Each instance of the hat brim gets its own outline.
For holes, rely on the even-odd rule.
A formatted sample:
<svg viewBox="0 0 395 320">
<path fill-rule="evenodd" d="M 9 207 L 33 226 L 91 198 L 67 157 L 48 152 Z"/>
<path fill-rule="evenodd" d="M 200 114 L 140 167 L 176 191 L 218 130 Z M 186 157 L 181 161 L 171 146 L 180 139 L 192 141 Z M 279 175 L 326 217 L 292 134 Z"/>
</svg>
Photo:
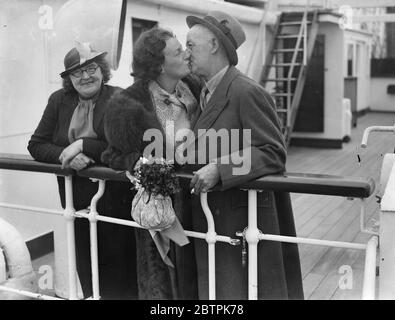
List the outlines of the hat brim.
<svg viewBox="0 0 395 320">
<path fill-rule="evenodd" d="M 229 59 L 230 64 L 236 66 L 238 62 L 238 58 L 236 49 L 233 45 L 230 39 L 218 28 L 204 19 L 194 16 L 187 16 L 186 19 L 187 24 L 189 28 L 193 28 L 192 27 L 197 24 L 200 24 L 204 26 L 214 33 L 219 39 L 220 40 L 222 45 L 224 46 Z"/>
<path fill-rule="evenodd" d="M 101 57 L 103 57 L 108 53 L 106 52 L 98 52 L 92 57 L 81 64 L 76 64 L 76 65 L 69 68 L 61 73 L 60 74 L 61 77 L 63 78 L 68 75 L 72 72 L 95 61 L 97 59 Z"/>
</svg>

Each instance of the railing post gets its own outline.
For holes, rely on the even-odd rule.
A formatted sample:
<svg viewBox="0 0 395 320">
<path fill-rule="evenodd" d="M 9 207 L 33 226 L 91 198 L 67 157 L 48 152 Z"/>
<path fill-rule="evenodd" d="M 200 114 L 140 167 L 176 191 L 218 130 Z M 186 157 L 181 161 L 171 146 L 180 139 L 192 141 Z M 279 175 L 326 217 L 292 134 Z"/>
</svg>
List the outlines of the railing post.
<svg viewBox="0 0 395 320">
<path fill-rule="evenodd" d="M 91 261 L 92 283 L 93 300 L 100 300 L 99 274 L 98 253 L 97 225 L 97 218 L 98 214 L 97 209 L 97 203 L 104 193 L 105 189 L 105 180 L 101 180 L 91 179 L 93 181 L 99 181 L 99 186 L 98 191 L 93 197 L 91 201 L 89 216 L 90 228 L 90 239 Z"/>
<path fill-rule="evenodd" d="M 378 236 L 373 236 L 368 242 L 366 250 L 365 262 L 364 275 L 364 280 L 363 284 L 362 297 L 363 300 L 375 300 L 376 268 L 376 261 L 378 242 Z"/>
<path fill-rule="evenodd" d="M 207 197 L 207 193 L 201 193 L 201 202 L 202 208 L 206 217 L 208 229 L 206 235 L 206 241 L 208 244 L 208 263 L 209 295 L 209 300 L 216 300 L 216 289 L 215 266 L 215 250 L 216 236 L 214 220 L 210 209 L 208 205 Z"/>
<path fill-rule="evenodd" d="M 66 221 L 67 242 L 68 264 L 69 286 L 69 300 L 78 300 L 77 285 L 76 257 L 75 243 L 74 216 L 75 211 L 73 203 L 73 197 L 72 176 L 65 176 L 65 192 L 66 204 L 64 212 L 64 217 Z"/>
<path fill-rule="evenodd" d="M 246 230 L 245 237 L 248 244 L 248 300 L 258 300 L 258 271 L 257 273 L 258 265 L 258 255 L 257 248 L 259 240 L 259 235 L 260 233 L 257 227 L 257 190 L 248 190 L 248 226 Z"/>
</svg>

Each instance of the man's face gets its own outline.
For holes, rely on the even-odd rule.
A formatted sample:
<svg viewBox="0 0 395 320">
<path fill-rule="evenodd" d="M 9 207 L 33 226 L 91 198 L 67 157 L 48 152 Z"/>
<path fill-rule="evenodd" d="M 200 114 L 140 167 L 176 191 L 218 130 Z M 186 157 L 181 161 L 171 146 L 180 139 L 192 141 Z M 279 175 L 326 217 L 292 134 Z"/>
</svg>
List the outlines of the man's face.
<svg viewBox="0 0 395 320">
<path fill-rule="evenodd" d="M 198 75 L 205 77 L 209 76 L 209 62 L 211 55 L 211 51 L 212 47 L 211 42 L 211 32 L 207 29 L 201 25 L 194 25 L 190 30 L 187 35 L 186 51 L 189 59 L 189 65 L 192 72 Z"/>
</svg>

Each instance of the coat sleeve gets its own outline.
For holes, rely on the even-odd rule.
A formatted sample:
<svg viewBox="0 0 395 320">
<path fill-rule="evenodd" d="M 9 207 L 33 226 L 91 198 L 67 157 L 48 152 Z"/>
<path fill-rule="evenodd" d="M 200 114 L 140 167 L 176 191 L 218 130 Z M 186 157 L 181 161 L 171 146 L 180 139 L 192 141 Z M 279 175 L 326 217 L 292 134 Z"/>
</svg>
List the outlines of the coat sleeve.
<svg viewBox="0 0 395 320">
<path fill-rule="evenodd" d="M 136 163 L 142 155 L 141 153 L 137 152 L 124 153 L 113 146 L 109 146 L 101 155 L 101 161 L 105 164 L 111 168 L 115 170 L 127 170 L 133 172 L 134 167 Z"/>
<path fill-rule="evenodd" d="M 242 129 L 251 129 L 251 135 L 244 135 L 243 147 L 241 152 L 239 151 L 234 152 L 227 156 L 217 159 L 217 163 L 219 170 L 223 189 L 234 187 L 240 184 L 260 177 L 266 175 L 273 174 L 285 171 L 286 153 L 286 149 L 283 136 L 281 132 L 279 120 L 276 113 L 274 102 L 268 93 L 258 86 L 254 86 L 246 90 L 240 91 L 239 98 L 239 117 Z M 228 158 L 224 165 L 224 158 Z M 237 163 L 232 159 L 238 159 Z"/>
<path fill-rule="evenodd" d="M 143 107 L 124 92 L 120 92 L 112 97 L 109 102 L 109 106 L 104 116 L 104 131 L 108 144 L 101 157 L 102 162 L 111 168 L 117 170 L 127 170 L 132 171 L 135 164 L 142 154 L 141 148 L 143 129 L 141 126 L 144 122 L 142 115 L 137 112 L 138 107 Z"/>
<path fill-rule="evenodd" d="M 108 143 L 104 140 L 95 139 L 91 138 L 82 138 L 83 142 L 83 149 L 82 153 L 91 158 L 97 163 L 101 163 L 101 155 L 107 147 Z"/>
<path fill-rule="evenodd" d="M 49 163 L 60 163 L 59 157 L 64 148 L 60 146 L 53 144 L 52 141 L 58 119 L 57 116 L 57 110 L 58 100 L 53 93 L 49 98 L 47 106 L 40 121 L 38 126 L 35 131 L 28 143 L 28 150 L 34 159 L 38 161 Z"/>
</svg>

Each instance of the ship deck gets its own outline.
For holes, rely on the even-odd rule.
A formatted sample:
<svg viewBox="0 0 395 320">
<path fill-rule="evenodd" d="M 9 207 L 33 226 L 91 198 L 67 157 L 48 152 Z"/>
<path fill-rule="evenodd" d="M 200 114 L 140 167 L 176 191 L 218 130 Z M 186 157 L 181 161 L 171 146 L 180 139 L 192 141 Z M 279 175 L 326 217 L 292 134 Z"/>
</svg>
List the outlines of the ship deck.
<svg viewBox="0 0 395 320">
<path fill-rule="evenodd" d="M 394 135 L 390 133 L 374 133 L 370 135 L 367 149 L 360 149 L 360 144 L 364 129 L 374 125 L 393 125 L 395 121 L 395 115 L 386 113 L 369 113 L 358 119 L 358 126 L 352 129 L 351 141 L 343 144 L 343 149 L 317 149 L 297 147 L 290 147 L 288 156 L 287 171 L 294 172 L 316 173 L 337 175 L 370 177 L 374 179 L 376 184 L 376 189 L 371 197 L 366 200 L 367 210 L 367 226 L 377 232 L 379 224 L 379 206 L 376 196 L 379 186 L 379 179 L 382 160 L 384 154 L 393 152 L 395 145 Z M 365 252 L 361 251 L 308 245 L 299 245 L 300 252 L 305 299 L 320 300 L 338 300 L 361 299 Z M 360 232 L 359 223 L 360 201 L 338 197 L 301 194 L 291 194 L 298 236 L 320 239 L 366 243 L 371 236 Z M 339 282 L 344 274 L 345 269 L 352 271 L 352 286 L 339 286 Z"/>
<path fill-rule="evenodd" d="M 393 152 L 395 145 L 394 136 L 390 133 L 373 133 L 369 138 L 367 150 L 359 148 L 363 132 L 366 127 L 374 125 L 393 125 L 395 121 L 395 114 L 377 113 L 369 113 L 358 119 L 358 127 L 352 129 L 351 139 L 348 143 L 344 143 L 342 149 L 321 149 L 298 147 L 290 147 L 288 155 L 287 171 L 292 172 L 327 174 L 350 176 L 372 177 L 376 183 L 376 189 L 372 196 L 366 200 L 367 208 L 367 226 L 378 232 L 378 223 L 379 205 L 375 196 L 379 185 L 379 178 L 382 159 L 384 154 Z M 310 245 L 299 245 L 300 252 L 305 299 L 316 300 L 348 300 L 361 298 L 365 251 L 334 248 Z M 298 237 L 366 243 L 370 236 L 359 231 L 359 219 L 360 201 L 356 199 L 352 200 L 340 197 L 302 194 L 291 194 Z M 352 271 L 352 283 L 347 282 L 346 288 L 339 288 L 339 283 L 345 269 Z M 38 271 L 40 264 L 53 264 L 53 253 L 32 262 Z M 361 161 L 357 161 L 359 154 Z"/>
</svg>

